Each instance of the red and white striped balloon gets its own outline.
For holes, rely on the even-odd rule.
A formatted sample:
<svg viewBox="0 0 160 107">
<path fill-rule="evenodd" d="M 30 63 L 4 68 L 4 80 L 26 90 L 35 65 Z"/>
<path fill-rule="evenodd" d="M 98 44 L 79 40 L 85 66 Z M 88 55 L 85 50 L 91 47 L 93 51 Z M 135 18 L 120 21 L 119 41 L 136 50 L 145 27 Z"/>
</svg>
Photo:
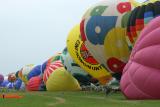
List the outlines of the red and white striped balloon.
<svg viewBox="0 0 160 107">
<path fill-rule="evenodd" d="M 53 72 L 55 70 L 58 68 L 63 67 L 63 65 L 61 61 L 62 60 L 56 60 L 58 61 L 54 61 L 53 63 L 47 63 L 46 68 L 44 72 L 43 79 L 44 83 L 46 83 L 49 77 Z"/>
</svg>

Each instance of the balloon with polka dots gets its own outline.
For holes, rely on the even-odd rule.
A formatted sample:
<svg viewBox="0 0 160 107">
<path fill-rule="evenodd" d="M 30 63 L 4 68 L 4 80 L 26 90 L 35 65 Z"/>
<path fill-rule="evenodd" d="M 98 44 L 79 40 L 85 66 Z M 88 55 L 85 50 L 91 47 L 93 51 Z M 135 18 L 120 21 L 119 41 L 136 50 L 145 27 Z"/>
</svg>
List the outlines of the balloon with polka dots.
<svg viewBox="0 0 160 107">
<path fill-rule="evenodd" d="M 130 11 L 134 8 L 128 0 L 106 0 L 98 3 L 89 8 L 84 15 L 80 24 L 81 37 L 89 51 L 96 60 L 103 66 L 108 70 L 113 73 L 114 72 L 121 72 L 126 62 L 128 61 L 129 51 L 128 47 L 125 41 L 125 37 L 126 33 L 125 34 L 127 23 L 127 21 L 130 15 Z"/>
</svg>

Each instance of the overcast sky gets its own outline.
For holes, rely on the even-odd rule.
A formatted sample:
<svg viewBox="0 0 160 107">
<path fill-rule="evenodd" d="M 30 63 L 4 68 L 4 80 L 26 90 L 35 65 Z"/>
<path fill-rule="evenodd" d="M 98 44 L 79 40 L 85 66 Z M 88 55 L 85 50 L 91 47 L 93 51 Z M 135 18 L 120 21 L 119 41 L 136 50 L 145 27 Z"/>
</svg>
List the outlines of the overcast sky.
<svg viewBox="0 0 160 107">
<path fill-rule="evenodd" d="M 66 40 L 68 33 L 73 26 L 80 22 L 82 16 L 88 7 L 96 3 L 101 0 L 0 0 L 0 73 L 7 74 L 11 72 L 15 72 L 25 65 L 30 64 L 41 64 L 57 52 L 61 52 L 66 45 Z M 145 1 L 141 0 L 139 1 Z"/>
<path fill-rule="evenodd" d="M 11 72 L 15 72 L 25 65 L 28 64 L 42 64 L 46 60 L 57 52 L 61 52 L 66 45 L 66 40 L 68 33 L 72 27 L 76 24 L 80 22 L 82 16 L 87 8 L 95 3 L 99 0 L 0 0 L 0 73 L 5 75 Z"/>
</svg>

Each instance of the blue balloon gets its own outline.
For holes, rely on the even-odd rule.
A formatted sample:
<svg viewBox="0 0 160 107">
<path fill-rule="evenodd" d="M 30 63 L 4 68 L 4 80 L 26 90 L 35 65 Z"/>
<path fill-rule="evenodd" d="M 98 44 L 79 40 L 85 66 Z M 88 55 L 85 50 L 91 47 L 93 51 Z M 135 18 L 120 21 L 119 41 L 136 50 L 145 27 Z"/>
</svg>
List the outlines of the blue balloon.
<svg viewBox="0 0 160 107">
<path fill-rule="evenodd" d="M 44 73 L 45 68 L 46 70 L 47 61 L 43 63 L 42 66 L 42 73 Z"/>
<path fill-rule="evenodd" d="M 14 85 L 15 83 L 15 89 L 19 90 L 20 89 L 22 84 L 22 80 L 18 78 L 15 82 Z"/>
<path fill-rule="evenodd" d="M 14 83 L 10 82 L 9 82 L 6 87 L 9 89 L 13 89 L 14 87 Z"/>
<path fill-rule="evenodd" d="M 38 65 L 34 67 L 30 72 L 27 77 L 29 81 L 32 77 L 39 76 L 42 72 L 42 66 L 40 65 Z"/>
<path fill-rule="evenodd" d="M 6 87 L 7 85 L 7 84 L 11 83 L 7 80 L 4 80 L 1 84 L 0 86 L 2 87 Z"/>
</svg>

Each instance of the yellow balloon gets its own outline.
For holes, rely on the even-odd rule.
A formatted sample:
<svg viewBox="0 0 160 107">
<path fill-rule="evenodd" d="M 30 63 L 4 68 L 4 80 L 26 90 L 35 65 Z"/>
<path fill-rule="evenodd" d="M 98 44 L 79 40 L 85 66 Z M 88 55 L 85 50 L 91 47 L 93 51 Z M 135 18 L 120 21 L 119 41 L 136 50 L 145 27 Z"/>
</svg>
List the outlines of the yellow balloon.
<svg viewBox="0 0 160 107">
<path fill-rule="evenodd" d="M 85 46 L 83 41 L 81 40 L 80 31 L 80 26 L 78 25 L 74 27 L 70 32 L 67 39 L 67 44 L 68 52 L 69 52 L 71 56 L 78 65 L 87 72 L 95 78 L 102 84 L 106 84 L 111 78 L 112 77 L 110 73 L 95 60 L 91 55 Z"/>
<path fill-rule="evenodd" d="M 130 53 L 127 42 L 126 43 L 126 39 L 124 35 L 126 35 L 126 30 L 123 28 L 117 28 L 119 27 L 115 28 L 110 31 L 109 32 L 106 36 L 104 43 L 104 48 L 107 66 L 107 67 L 110 71 L 119 72 L 123 71 L 123 67 L 125 66 L 128 61 L 128 60 Z M 117 33 L 118 31 L 118 35 Z"/>
<path fill-rule="evenodd" d="M 135 7 L 143 5 L 147 5 L 149 3 L 153 3 L 159 0 L 129 0 Z"/>
<path fill-rule="evenodd" d="M 67 71 L 66 71 L 64 67 L 62 67 L 57 69 L 50 75 L 50 76 L 46 83 L 46 87 L 48 91 L 76 91 L 81 90 L 81 88 L 77 80 Z"/>
</svg>

